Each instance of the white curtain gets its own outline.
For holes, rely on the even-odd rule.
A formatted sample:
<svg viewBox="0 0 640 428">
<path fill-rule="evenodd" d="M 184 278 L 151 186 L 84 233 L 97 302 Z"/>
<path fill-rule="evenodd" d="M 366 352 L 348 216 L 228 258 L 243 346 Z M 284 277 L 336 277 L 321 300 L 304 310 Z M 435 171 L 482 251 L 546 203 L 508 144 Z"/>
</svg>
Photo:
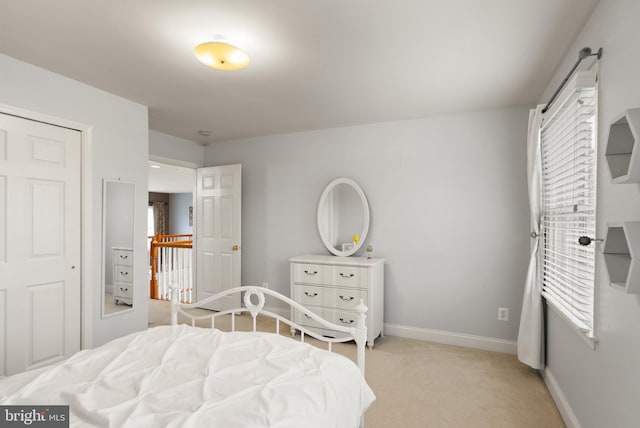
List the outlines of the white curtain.
<svg viewBox="0 0 640 428">
<path fill-rule="evenodd" d="M 543 115 L 541 111 L 544 106 L 539 106 L 535 109 L 530 110 L 527 146 L 527 170 L 529 198 L 533 241 L 529 266 L 525 286 L 517 344 L 517 352 L 519 360 L 535 369 L 540 369 L 542 365 L 543 316 L 542 295 L 542 279 L 539 256 L 539 237 L 542 207 L 541 194 L 541 163 L 540 130 Z"/>
</svg>

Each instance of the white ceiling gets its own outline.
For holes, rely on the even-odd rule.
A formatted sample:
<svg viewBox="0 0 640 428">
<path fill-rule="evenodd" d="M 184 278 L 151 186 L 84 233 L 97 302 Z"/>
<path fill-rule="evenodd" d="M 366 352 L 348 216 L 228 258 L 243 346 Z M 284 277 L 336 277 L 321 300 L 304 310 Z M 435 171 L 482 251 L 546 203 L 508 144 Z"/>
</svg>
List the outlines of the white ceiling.
<svg viewBox="0 0 640 428">
<path fill-rule="evenodd" d="M 195 170 L 190 168 L 166 164 L 149 160 L 149 172 L 148 176 L 149 182 L 149 192 L 170 193 L 192 193 L 195 185 Z"/>
<path fill-rule="evenodd" d="M 149 106 L 150 129 L 206 144 L 230 139 L 419 117 L 438 114 L 535 103 L 573 40 L 593 10 L 598 0 L 186 0 L 3 0 L 0 9 L 0 52 Z M 233 73 L 210 69 L 196 61 L 192 48 L 219 33 L 249 53 L 252 61 L 247 68 Z M 212 130 L 211 137 L 198 136 L 197 130 Z"/>
</svg>

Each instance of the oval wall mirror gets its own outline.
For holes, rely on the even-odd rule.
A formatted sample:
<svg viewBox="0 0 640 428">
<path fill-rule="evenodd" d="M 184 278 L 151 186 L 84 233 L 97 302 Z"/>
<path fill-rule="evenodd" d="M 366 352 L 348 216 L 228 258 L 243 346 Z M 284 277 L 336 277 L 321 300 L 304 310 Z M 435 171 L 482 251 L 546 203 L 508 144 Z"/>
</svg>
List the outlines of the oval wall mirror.
<svg viewBox="0 0 640 428">
<path fill-rule="evenodd" d="M 338 178 L 329 183 L 322 193 L 318 206 L 317 221 L 319 233 L 325 246 L 332 254 L 343 257 L 350 256 L 357 252 L 363 244 L 367 236 L 369 225 L 369 206 L 363 191 L 355 181 L 345 178 Z"/>
</svg>

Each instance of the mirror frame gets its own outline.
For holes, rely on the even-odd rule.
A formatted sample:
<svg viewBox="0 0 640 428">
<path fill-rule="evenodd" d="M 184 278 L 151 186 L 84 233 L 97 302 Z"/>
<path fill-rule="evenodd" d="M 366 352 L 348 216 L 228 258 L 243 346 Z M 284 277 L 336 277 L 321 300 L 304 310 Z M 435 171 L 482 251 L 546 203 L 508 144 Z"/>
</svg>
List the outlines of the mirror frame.
<svg viewBox="0 0 640 428">
<path fill-rule="evenodd" d="M 333 254 L 340 257 L 347 257 L 353 255 L 361 248 L 365 241 L 368 233 L 370 216 L 368 201 L 363 191 L 355 181 L 347 178 L 337 178 L 329 183 L 324 190 L 319 201 L 317 211 L 317 228 L 323 243 L 328 250 Z M 333 247 L 325 233 L 322 231 L 321 218 L 324 205 L 331 191 L 339 184 L 346 184 L 350 186 L 356 191 L 360 198 L 363 210 L 363 227 L 358 244 L 354 246 L 351 250 L 343 251 Z"/>
<path fill-rule="evenodd" d="M 101 257 L 101 318 L 104 319 L 132 312 L 134 311 L 133 305 L 121 309 L 113 312 L 106 312 L 106 303 L 105 299 L 106 293 L 106 253 L 107 251 L 105 247 L 106 243 L 106 234 L 107 230 L 106 217 L 107 191 L 108 183 L 115 183 L 128 184 L 133 186 L 133 199 L 132 203 L 133 207 L 132 220 L 133 224 L 132 245 L 132 250 L 135 245 L 135 224 L 136 196 L 135 191 L 136 183 L 119 179 L 103 178 L 102 189 L 102 215 L 101 222 L 102 233 L 101 248 L 102 252 Z"/>
</svg>

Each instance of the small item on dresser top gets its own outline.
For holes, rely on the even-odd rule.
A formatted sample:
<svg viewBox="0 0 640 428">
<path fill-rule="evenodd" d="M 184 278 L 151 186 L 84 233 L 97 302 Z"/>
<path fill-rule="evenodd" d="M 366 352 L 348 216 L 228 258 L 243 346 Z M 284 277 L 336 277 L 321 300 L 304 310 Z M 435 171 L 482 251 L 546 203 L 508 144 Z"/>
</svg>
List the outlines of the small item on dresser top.
<svg viewBox="0 0 640 428">
<path fill-rule="evenodd" d="M 370 244 L 366 247 L 367 259 L 371 259 L 372 257 L 372 250 L 373 252 L 372 245 Z"/>
<path fill-rule="evenodd" d="M 344 243 L 340 246 L 342 247 L 342 251 L 344 252 L 354 250 L 352 249 L 356 246 L 355 245 L 354 243 Z"/>
</svg>

